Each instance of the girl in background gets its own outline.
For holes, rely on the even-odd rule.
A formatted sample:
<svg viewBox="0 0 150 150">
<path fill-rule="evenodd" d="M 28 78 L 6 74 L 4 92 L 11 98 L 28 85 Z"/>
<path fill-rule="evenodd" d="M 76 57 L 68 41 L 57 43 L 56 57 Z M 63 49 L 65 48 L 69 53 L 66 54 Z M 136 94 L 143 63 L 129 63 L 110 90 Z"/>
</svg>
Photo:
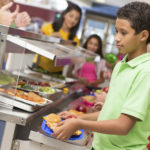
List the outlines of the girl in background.
<svg viewBox="0 0 150 150">
<path fill-rule="evenodd" d="M 79 45 L 79 40 L 76 35 L 76 33 L 78 29 L 81 17 L 82 12 L 81 11 L 80 7 L 74 4 L 70 3 L 69 4 L 69 5 L 65 11 L 63 13 L 62 11 L 61 17 L 52 24 L 48 24 L 42 27 L 41 32 L 42 30 L 42 33 L 48 36 L 53 36 L 58 37 L 64 40 L 68 40 L 72 41 L 78 45 Z M 54 65 L 54 61 L 51 60 L 47 58 L 42 56 L 36 55 L 34 59 L 34 65 L 38 60 L 38 67 L 40 67 L 45 70 L 51 72 L 61 72 L 63 68 L 64 67 L 55 67 Z"/>
<path fill-rule="evenodd" d="M 147 52 L 150 52 L 150 43 L 148 43 L 147 46 Z"/>
<path fill-rule="evenodd" d="M 74 76 L 80 80 L 81 80 L 81 82 L 88 86 L 97 86 L 99 84 L 104 82 L 103 72 L 106 70 L 105 61 L 102 52 L 102 41 L 100 37 L 98 35 L 94 34 L 90 36 L 89 36 L 84 45 L 83 46 L 84 48 L 96 53 L 99 55 L 100 55 L 100 61 L 96 62 L 94 61 L 90 61 L 82 63 L 79 65 L 75 65 L 74 69 L 72 73 Z"/>
</svg>

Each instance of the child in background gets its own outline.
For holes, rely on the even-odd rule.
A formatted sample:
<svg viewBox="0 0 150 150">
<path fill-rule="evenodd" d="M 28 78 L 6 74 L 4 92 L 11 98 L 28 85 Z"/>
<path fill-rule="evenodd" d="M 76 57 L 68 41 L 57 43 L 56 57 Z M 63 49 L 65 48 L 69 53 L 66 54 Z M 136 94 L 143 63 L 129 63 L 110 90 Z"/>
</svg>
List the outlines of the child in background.
<svg viewBox="0 0 150 150">
<path fill-rule="evenodd" d="M 79 45 L 79 40 L 76 35 L 76 33 L 78 29 L 81 17 L 82 12 L 81 11 L 80 7 L 74 4 L 70 3 L 69 4 L 69 5 L 65 11 L 63 13 L 62 11 L 61 17 L 52 24 L 50 24 L 43 26 L 41 30 L 42 32 L 43 33 L 48 36 L 53 36 L 61 38 L 64 40 L 70 40 L 76 43 L 76 45 Z M 51 60 L 47 58 L 42 56 L 36 55 L 34 59 L 34 63 L 35 65 L 38 60 L 38 67 L 40 67 L 45 70 L 51 72 L 61 72 L 63 68 L 64 67 L 55 67 L 54 65 L 54 61 Z M 34 68 L 34 65 L 33 66 Z"/>
<path fill-rule="evenodd" d="M 98 35 L 94 34 L 90 36 L 89 36 L 84 45 L 83 46 L 84 48 L 96 53 L 99 55 L 100 55 L 100 60 L 99 62 L 91 61 L 85 62 L 80 64 L 76 64 L 72 72 L 73 75 L 77 78 L 83 83 L 88 86 L 97 86 L 99 84 L 104 82 L 103 72 L 106 70 L 105 64 L 105 60 L 102 58 L 104 58 L 102 52 L 102 41 L 100 37 Z"/>
<path fill-rule="evenodd" d="M 86 129 L 95 132 L 92 149 L 97 150 L 147 150 L 146 145 L 149 143 L 147 138 L 150 134 L 150 79 L 150 53 L 147 53 L 147 45 L 150 41 L 150 5 L 146 3 L 142 2 L 131 2 L 118 10 L 117 15 L 116 26 L 116 36 L 115 38 L 117 47 L 121 53 L 126 54 L 123 60 L 117 63 L 113 71 L 109 88 L 108 94 L 104 105 L 100 113 L 95 113 L 84 115 L 79 118 L 75 119 L 70 119 L 66 120 L 60 124 L 61 126 L 54 134 L 58 140 L 63 140 L 68 139 L 76 129 Z"/>
<path fill-rule="evenodd" d="M 147 52 L 150 52 L 150 43 L 148 43 L 147 46 Z"/>
</svg>

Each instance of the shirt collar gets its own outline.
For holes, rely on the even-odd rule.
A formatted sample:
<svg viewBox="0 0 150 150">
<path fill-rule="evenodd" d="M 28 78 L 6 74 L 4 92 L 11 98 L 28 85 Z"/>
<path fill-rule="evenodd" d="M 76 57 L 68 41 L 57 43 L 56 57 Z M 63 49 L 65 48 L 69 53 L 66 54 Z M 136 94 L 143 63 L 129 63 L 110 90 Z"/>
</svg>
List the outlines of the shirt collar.
<svg viewBox="0 0 150 150">
<path fill-rule="evenodd" d="M 129 65 L 131 67 L 135 67 L 140 64 L 145 62 L 146 61 L 150 61 L 150 53 L 147 53 L 143 54 L 127 62 L 126 63 L 127 60 L 128 55 L 127 55 L 123 58 L 122 63 L 125 63 Z"/>
</svg>

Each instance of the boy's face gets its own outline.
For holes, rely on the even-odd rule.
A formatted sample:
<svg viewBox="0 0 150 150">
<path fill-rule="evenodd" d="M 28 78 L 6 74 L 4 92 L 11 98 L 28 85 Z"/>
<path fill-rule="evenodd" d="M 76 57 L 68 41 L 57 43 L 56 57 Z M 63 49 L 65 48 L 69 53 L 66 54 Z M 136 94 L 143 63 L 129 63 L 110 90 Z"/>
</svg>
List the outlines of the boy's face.
<svg viewBox="0 0 150 150">
<path fill-rule="evenodd" d="M 115 28 L 116 26 L 116 34 L 115 39 L 117 48 L 119 49 L 120 53 L 125 54 L 131 55 L 135 56 L 140 46 L 139 44 L 140 42 L 140 36 L 139 34 L 135 34 L 135 31 L 131 26 L 129 21 L 124 19 L 117 18 Z"/>
</svg>

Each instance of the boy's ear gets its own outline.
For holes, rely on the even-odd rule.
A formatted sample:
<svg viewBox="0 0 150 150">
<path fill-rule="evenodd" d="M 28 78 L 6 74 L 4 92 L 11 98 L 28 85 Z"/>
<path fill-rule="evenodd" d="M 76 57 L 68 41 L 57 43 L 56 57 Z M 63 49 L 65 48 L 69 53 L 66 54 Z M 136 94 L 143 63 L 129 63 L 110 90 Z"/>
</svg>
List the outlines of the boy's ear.
<svg viewBox="0 0 150 150">
<path fill-rule="evenodd" d="M 140 33 L 141 35 L 141 41 L 143 42 L 147 40 L 149 36 L 149 34 L 148 30 L 144 30 Z"/>
</svg>

